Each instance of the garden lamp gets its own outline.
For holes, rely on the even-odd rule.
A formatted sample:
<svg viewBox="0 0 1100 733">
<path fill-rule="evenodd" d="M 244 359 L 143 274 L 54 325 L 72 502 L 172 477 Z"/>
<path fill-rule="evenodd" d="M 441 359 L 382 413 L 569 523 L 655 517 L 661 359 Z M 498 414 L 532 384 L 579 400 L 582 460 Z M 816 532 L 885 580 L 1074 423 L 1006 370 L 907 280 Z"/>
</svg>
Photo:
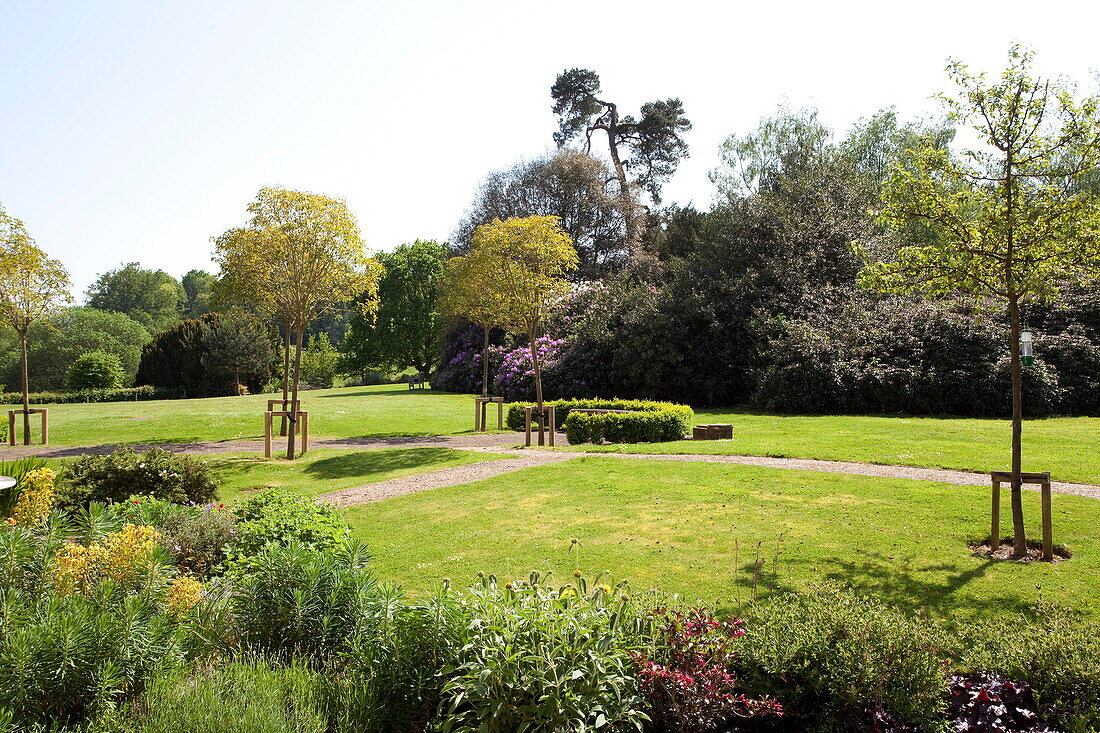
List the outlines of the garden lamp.
<svg viewBox="0 0 1100 733">
<path fill-rule="evenodd" d="M 1026 366 L 1030 366 L 1034 363 L 1033 346 L 1033 332 L 1027 328 L 1023 328 L 1020 332 L 1020 352 L 1022 364 Z"/>
</svg>

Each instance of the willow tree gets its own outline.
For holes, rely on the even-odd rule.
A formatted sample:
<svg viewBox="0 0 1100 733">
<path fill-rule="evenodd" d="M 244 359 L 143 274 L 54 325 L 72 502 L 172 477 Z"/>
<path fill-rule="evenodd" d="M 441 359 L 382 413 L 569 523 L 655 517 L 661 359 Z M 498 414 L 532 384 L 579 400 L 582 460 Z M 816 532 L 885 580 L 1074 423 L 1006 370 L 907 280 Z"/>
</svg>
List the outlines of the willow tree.
<svg viewBox="0 0 1100 733">
<path fill-rule="evenodd" d="M 541 366 L 537 345 L 537 340 L 541 326 L 550 309 L 569 293 L 570 286 L 565 277 L 577 267 L 578 257 L 570 237 L 560 226 L 560 218 L 555 216 L 534 216 L 499 220 L 480 226 L 473 234 L 466 266 L 488 274 L 495 280 L 491 304 L 502 327 L 528 337 L 534 375 L 539 423 L 539 443 L 543 438 L 543 395 L 541 379 Z"/>
<path fill-rule="evenodd" d="M 30 445 L 29 382 L 27 334 L 33 322 L 46 319 L 72 300 L 68 275 L 63 265 L 57 260 L 50 258 L 36 246 L 21 221 L 12 217 L 0 207 L 0 315 L 18 334 L 20 342 L 23 408 L 23 443 Z"/>
<path fill-rule="evenodd" d="M 1030 300 L 1049 300 L 1057 295 L 1059 288 L 1100 278 L 1100 200 L 1080 184 L 1100 163 L 1100 118 L 1097 98 L 1075 100 L 1071 89 L 1031 76 L 1032 53 L 1013 46 L 1006 70 L 994 82 L 973 74 L 962 63 L 952 62 L 947 71 L 959 90 L 957 96 L 941 96 L 952 121 L 971 128 L 979 145 L 956 156 L 930 142 L 914 152 L 904 164 L 896 164 L 883 193 L 883 219 L 896 230 L 916 222 L 928 225 L 936 233 L 930 240 L 901 247 L 894 258 L 869 264 L 860 275 L 864 285 L 888 292 L 917 292 L 931 297 L 962 293 L 999 300 L 1007 312 L 1012 394 L 1011 493 L 1014 557 L 1026 554 L 1021 487 L 1022 386 L 1020 350 L 1021 305 Z"/>
<path fill-rule="evenodd" d="M 253 216 L 244 227 L 230 230 L 215 240 L 215 259 L 220 267 L 225 287 L 239 298 L 276 318 L 284 328 L 284 398 L 291 406 L 288 431 L 287 458 L 294 459 L 297 421 L 294 408 L 298 403 L 301 358 L 304 332 L 320 315 L 333 308 L 354 300 L 366 311 L 375 307 L 380 266 L 364 250 L 357 223 L 343 200 L 312 193 L 276 188 L 262 188 L 247 210 Z M 291 333 L 294 341 L 293 366 L 290 357 Z"/>
</svg>

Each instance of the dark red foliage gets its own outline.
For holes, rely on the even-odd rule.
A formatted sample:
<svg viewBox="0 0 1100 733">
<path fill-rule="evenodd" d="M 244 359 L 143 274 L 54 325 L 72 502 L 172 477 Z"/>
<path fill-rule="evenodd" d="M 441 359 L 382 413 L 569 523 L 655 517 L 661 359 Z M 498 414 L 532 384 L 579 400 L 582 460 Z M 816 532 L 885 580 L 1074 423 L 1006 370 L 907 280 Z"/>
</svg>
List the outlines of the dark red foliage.
<svg viewBox="0 0 1100 733">
<path fill-rule="evenodd" d="M 1013 682 L 998 674 L 988 672 L 963 676 L 954 674 L 949 681 L 950 719 L 954 730 L 967 733 L 1055 733 L 1041 719 L 1035 711 L 1037 707 L 1029 685 L 1022 682 Z"/>
<path fill-rule="evenodd" d="M 733 640 L 745 634 L 740 621 L 719 621 L 704 610 L 693 610 L 687 613 L 662 611 L 664 647 L 661 651 L 667 656 L 659 660 L 651 659 L 640 653 L 633 654 L 638 670 L 642 689 L 651 707 L 650 714 L 655 730 L 688 733 L 725 730 L 730 722 L 736 719 L 763 716 L 782 716 L 782 708 L 778 702 L 769 698 L 752 699 L 737 691 L 735 676 L 727 670 L 735 653 L 731 647 Z"/>
</svg>

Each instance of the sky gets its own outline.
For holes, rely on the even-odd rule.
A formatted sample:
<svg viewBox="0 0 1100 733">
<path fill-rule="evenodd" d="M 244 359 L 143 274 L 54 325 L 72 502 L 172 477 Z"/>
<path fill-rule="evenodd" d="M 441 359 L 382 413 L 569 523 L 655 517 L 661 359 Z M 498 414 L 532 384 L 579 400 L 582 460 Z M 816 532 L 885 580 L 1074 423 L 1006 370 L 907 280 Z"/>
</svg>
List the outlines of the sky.
<svg viewBox="0 0 1100 733">
<path fill-rule="evenodd" d="M 718 147 L 729 134 L 746 134 L 781 105 L 818 107 L 823 121 L 839 133 L 880 109 L 893 106 L 904 119 L 932 117 L 939 111 L 932 94 L 951 89 L 943 68 L 951 56 L 978 70 L 1000 71 L 1013 41 L 1032 46 L 1040 73 L 1076 79 L 1083 91 L 1094 91 L 1100 59 L 1095 40 L 1100 7 L 1090 2 L 961 0 L 920 2 L 662 2 L 414 1 L 148 0 L 0 0 L 0 205 L 25 223 L 38 245 L 69 268 L 78 300 L 100 273 L 132 261 L 179 276 L 193 268 L 212 270 L 210 238 L 247 220 L 245 208 L 260 187 L 276 185 L 344 197 L 360 223 L 368 250 L 385 250 L 417 238 L 447 239 L 487 173 L 552 150 L 555 122 L 548 90 L 559 71 L 577 66 L 599 73 L 604 95 L 628 113 L 647 101 L 679 96 L 694 127 L 686 137 L 691 153 L 665 189 L 666 202 L 710 206 Z"/>
</svg>

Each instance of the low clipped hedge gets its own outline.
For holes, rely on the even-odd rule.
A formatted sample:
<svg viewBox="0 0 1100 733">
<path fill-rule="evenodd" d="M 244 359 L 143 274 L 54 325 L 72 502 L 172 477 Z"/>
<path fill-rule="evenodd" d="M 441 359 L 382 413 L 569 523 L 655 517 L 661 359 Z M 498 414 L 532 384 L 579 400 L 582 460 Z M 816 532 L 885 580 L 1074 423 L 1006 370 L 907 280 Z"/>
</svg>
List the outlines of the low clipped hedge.
<svg viewBox="0 0 1100 733">
<path fill-rule="evenodd" d="M 146 386 L 127 388 L 96 389 L 68 392 L 32 392 L 29 396 L 29 403 L 36 404 L 96 403 L 104 402 L 158 400 L 163 399 L 174 399 L 182 397 L 180 391 L 176 389 Z M 22 404 L 22 393 L 19 392 L 0 393 L 0 404 Z"/>
<path fill-rule="evenodd" d="M 673 403 L 638 400 L 623 400 L 577 399 L 548 401 L 543 404 L 555 406 L 555 428 L 564 429 L 570 443 L 598 443 L 604 441 L 615 443 L 663 442 L 682 439 L 690 429 L 694 413 L 690 407 Z M 524 403 L 509 406 L 507 424 L 510 429 L 521 431 L 524 427 Z M 573 413 L 575 409 L 631 410 L 635 412 L 597 414 Z"/>
</svg>

